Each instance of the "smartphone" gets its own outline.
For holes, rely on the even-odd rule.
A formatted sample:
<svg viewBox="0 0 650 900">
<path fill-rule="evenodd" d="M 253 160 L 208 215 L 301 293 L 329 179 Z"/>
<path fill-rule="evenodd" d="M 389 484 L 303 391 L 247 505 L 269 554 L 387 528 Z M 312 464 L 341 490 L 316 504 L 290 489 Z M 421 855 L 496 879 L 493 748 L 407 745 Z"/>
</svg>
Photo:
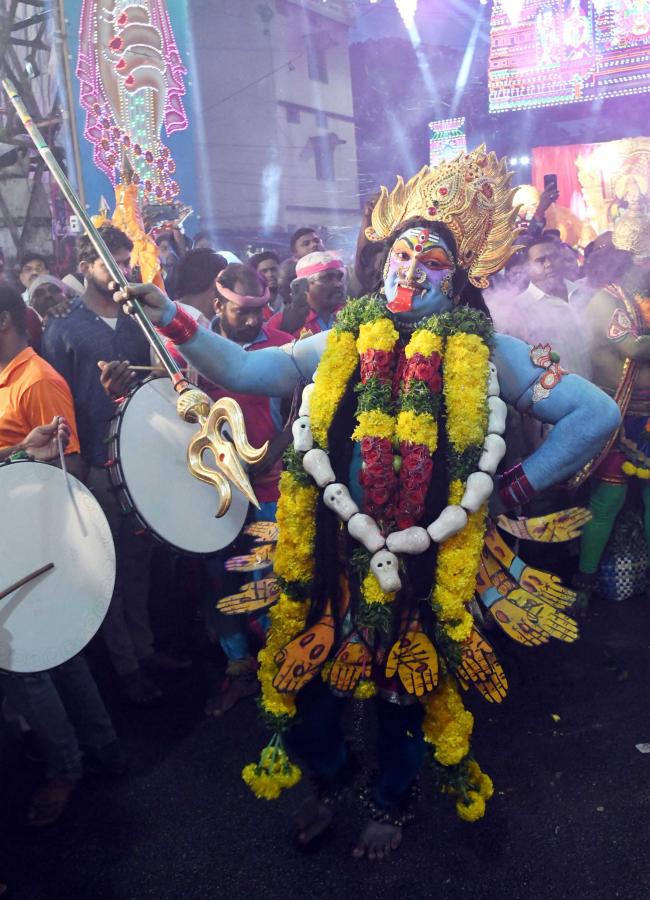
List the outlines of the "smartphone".
<svg viewBox="0 0 650 900">
<path fill-rule="evenodd" d="M 543 177 L 544 190 L 550 189 L 557 192 L 558 189 L 557 184 L 557 174 L 545 174 Z"/>
</svg>

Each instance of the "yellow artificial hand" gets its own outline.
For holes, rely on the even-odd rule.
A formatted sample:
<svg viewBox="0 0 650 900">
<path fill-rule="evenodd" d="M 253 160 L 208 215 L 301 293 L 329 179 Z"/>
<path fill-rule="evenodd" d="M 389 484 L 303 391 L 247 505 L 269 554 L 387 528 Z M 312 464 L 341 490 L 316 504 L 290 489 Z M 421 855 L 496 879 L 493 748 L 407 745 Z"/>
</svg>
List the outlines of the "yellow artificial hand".
<svg viewBox="0 0 650 900">
<path fill-rule="evenodd" d="M 326 661 L 333 645 L 335 631 L 334 626 L 334 618 L 327 612 L 316 624 L 299 635 L 286 645 L 275 657 L 275 663 L 280 667 L 273 682 L 274 688 L 281 693 L 296 693 L 310 681 Z"/>
<path fill-rule="evenodd" d="M 547 543 L 565 542 L 579 537 L 585 524 L 591 520 L 591 514 L 589 510 L 581 507 L 574 507 L 569 509 L 536 518 L 528 518 L 511 519 L 504 515 L 500 515 L 497 520 L 498 527 L 518 538 Z"/>
<path fill-rule="evenodd" d="M 578 627 L 574 620 L 554 608 L 538 597 L 534 597 L 526 591 L 518 588 L 509 592 L 507 596 L 497 601 L 490 607 L 490 611 L 497 622 L 511 637 L 521 643 L 536 645 L 547 642 L 551 638 L 567 642 L 574 642 L 578 637 Z"/>
<path fill-rule="evenodd" d="M 251 523 L 244 528 L 243 533 L 254 538 L 256 543 L 275 543 L 278 539 L 278 528 L 277 523 L 269 521 L 257 521 Z"/>
<path fill-rule="evenodd" d="M 493 527 L 487 534 L 480 569 L 477 588 L 481 594 L 491 584 L 504 596 L 519 585 L 531 594 L 542 598 L 557 609 L 568 608 L 575 600 L 575 593 L 563 585 L 559 577 L 551 573 L 526 565 L 510 548 Z M 516 577 L 511 574 L 513 570 L 521 573 Z"/>
<path fill-rule="evenodd" d="M 544 600 L 556 609 L 564 609 L 570 607 L 576 599 L 576 593 L 563 585 L 559 577 L 551 573 L 526 565 L 519 577 L 519 583 L 527 592 Z"/>
<path fill-rule="evenodd" d="M 360 679 L 368 676 L 371 666 L 371 658 L 369 650 L 356 636 L 344 642 L 335 657 L 328 678 L 329 684 L 337 691 L 344 693 L 352 693 Z"/>
<path fill-rule="evenodd" d="M 505 698 L 508 688 L 508 683 L 505 673 L 498 660 L 492 647 L 485 639 L 478 630 L 473 629 L 468 639 L 463 642 L 461 649 L 461 663 L 456 673 L 463 683 L 471 683 L 482 695 L 489 702 L 499 703 Z"/>
<path fill-rule="evenodd" d="M 216 608 L 224 614 L 235 614 L 250 613 L 264 609 L 272 605 L 277 601 L 279 594 L 279 586 L 276 578 L 268 578 L 244 584 L 239 592 L 222 598 L 216 603 Z"/>
<path fill-rule="evenodd" d="M 260 544 L 251 551 L 251 553 L 231 558 L 225 562 L 225 568 L 227 572 L 252 572 L 267 568 L 271 566 L 273 562 L 275 546 L 274 544 Z"/>
<path fill-rule="evenodd" d="M 424 633 L 408 631 L 393 646 L 388 655 L 385 671 L 387 677 L 392 678 L 396 673 L 408 693 L 419 697 L 434 690 L 438 680 L 438 657 L 434 646 Z"/>
</svg>

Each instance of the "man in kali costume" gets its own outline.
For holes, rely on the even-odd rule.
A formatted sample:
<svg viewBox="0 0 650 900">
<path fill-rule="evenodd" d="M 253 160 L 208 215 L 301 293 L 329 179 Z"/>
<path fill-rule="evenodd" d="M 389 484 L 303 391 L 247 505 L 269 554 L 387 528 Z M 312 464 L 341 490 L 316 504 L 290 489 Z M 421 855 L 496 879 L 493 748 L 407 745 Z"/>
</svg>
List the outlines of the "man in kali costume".
<svg viewBox="0 0 650 900">
<path fill-rule="evenodd" d="M 600 561 L 626 497 L 630 480 L 639 478 L 644 508 L 644 521 L 646 540 L 650 548 L 650 216 L 637 184 L 633 181 L 627 209 L 615 223 L 613 237 L 614 247 L 629 254 L 628 264 L 617 281 L 596 294 L 587 308 L 586 317 L 589 327 L 589 353 L 594 369 L 594 381 L 617 401 L 624 418 L 620 430 L 594 466 L 590 506 L 593 517 L 582 536 L 579 574 L 576 582 L 581 606 L 586 606 L 591 595 L 595 592 Z"/>
<path fill-rule="evenodd" d="M 202 329 L 150 285 L 131 287 L 163 334 L 182 345 L 183 356 L 211 379 L 236 391 L 290 396 L 307 382 L 281 482 L 275 571 L 281 587 L 280 600 L 270 609 L 271 627 L 266 648 L 260 653 L 261 706 L 275 734 L 257 764 L 246 766 L 242 775 L 258 796 L 274 797 L 301 777 L 284 748 L 294 751 L 312 771 L 317 791 L 301 810 L 297 840 L 306 844 L 330 825 L 338 798 L 352 779 L 354 766 L 340 727 L 345 698 L 377 696 L 379 772 L 361 793 L 369 816 L 354 854 L 379 858 L 399 846 L 418 771 L 428 749 L 438 784 L 456 797 L 458 814 L 466 820 L 480 819 L 493 786 L 469 752 L 473 718 L 464 708 L 458 687 L 473 684 L 488 701 L 499 702 L 508 689 L 504 673 L 469 610 L 477 588 L 495 621 L 515 639 L 535 646 L 553 637 L 570 642 L 578 636 L 574 621 L 562 612 L 575 598 L 552 576 L 525 566 L 486 518 L 495 470 L 504 453 L 505 404 L 500 398 L 554 426 L 545 443 L 521 464 L 499 477 L 501 498 L 511 507 L 572 474 L 598 451 L 620 420 L 617 405 L 580 377 L 564 374 L 550 348 L 532 348 L 514 338 L 494 334 L 480 291 L 512 255 L 514 215 L 506 163 L 480 149 L 396 185 L 392 193 L 383 188 L 367 236 L 390 247 L 381 293 L 347 303 L 332 330 L 280 348 L 250 354 Z M 576 511 L 540 522 L 502 518 L 507 530 L 529 537 L 535 530 L 545 539 L 574 537 L 581 520 Z"/>
</svg>

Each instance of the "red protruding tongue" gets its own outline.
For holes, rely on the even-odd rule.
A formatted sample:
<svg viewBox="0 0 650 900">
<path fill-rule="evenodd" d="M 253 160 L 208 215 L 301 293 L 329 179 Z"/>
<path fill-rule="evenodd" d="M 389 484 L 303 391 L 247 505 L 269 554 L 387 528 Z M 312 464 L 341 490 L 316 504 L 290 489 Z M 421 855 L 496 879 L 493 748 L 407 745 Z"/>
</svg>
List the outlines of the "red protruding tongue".
<svg viewBox="0 0 650 900">
<path fill-rule="evenodd" d="M 414 289 L 406 287 L 402 285 L 398 285 L 395 298 L 386 304 L 388 309 L 394 313 L 407 312 L 411 310 L 415 293 Z"/>
</svg>

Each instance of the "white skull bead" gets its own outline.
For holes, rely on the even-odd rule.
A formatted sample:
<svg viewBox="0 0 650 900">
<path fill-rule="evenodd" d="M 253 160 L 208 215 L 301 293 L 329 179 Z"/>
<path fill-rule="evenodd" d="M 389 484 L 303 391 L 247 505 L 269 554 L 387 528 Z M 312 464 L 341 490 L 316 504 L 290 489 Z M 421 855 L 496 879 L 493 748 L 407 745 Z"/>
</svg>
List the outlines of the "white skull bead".
<svg viewBox="0 0 650 900">
<path fill-rule="evenodd" d="M 308 416 L 301 416 L 295 420 L 292 426 L 292 431 L 294 440 L 293 443 L 294 449 L 299 452 L 306 452 L 312 449 L 313 445 L 313 437 L 310 425 L 310 421 Z"/>
<path fill-rule="evenodd" d="M 500 388 L 498 379 L 497 369 L 493 362 L 489 362 L 489 368 L 488 391 L 487 389 L 488 396 L 500 396 Z"/>
<path fill-rule="evenodd" d="M 394 554 L 387 550 L 381 550 L 374 554 L 370 562 L 370 568 L 372 572 L 376 577 L 382 589 L 387 592 L 394 592 L 400 590 L 401 586 L 401 582 L 398 569 L 398 559 Z"/>
<path fill-rule="evenodd" d="M 320 449 L 312 449 L 305 453 L 302 461 L 304 470 L 314 479 L 319 488 L 323 488 L 336 480 L 329 458 L 328 454 L 324 451 Z"/>
<path fill-rule="evenodd" d="M 363 513 L 357 513 L 349 519 L 347 526 L 350 535 L 362 544 L 370 553 L 374 553 L 382 548 L 385 544 L 385 540 L 373 518 Z"/>
<path fill-rule="evenodd" d="M 310 383 L 303 389 L 301 406 L 298 413 L 300 417 L 309 415 L 310 409 L 310 399 L 316 384 Z"/>
<path fill-rule="evenodd" d="M 502 434 L 505 432 L 506 424 L 507 406 L 498 396 L 489 396 L 488 400 L 489 418 L 487 431 L 491 434 Z"/>
<path fill-rule="evenodd" d="M 399 531 L 393 532 L 386 537 L 386 545 L 388 550 L 394 553 L 419 554 L 426 551 L 431 543 L 429 536 L 424 528 L 413 526 Z"/>
<path fill-rule="evenodd" d="M 435 521 L 428 526 L 427 531 L 432 540 L 437 543 L 443 542 L 461 531 L 466 525 L 468 521 L 467 513 L 460 505 L 448 505 L 441 513 Z"/>
<path fill-rule="evenodd" d="M 488 434 L 484 442 L 483 450 L 478 463 L 478 468 L 482 471 L 494 475 L 499 464 L 506 452 L 506 444 L 503 438 L 497 434 Z"/>
<path fill-rule="evenodd" d="M 484 472 L 473 472 L 468 478 L 464 495 L 461 501 L 462 507 L 469 512 L 473 513 L 477 512 L 492 494 L 494 485 L 491 476 Z"/>
<path fill-rule="evenodd" d="M 352 498 L 347 487 L 339 483 L 331 483 L 325 489 L 323 495 L 324 502 L 327 507 L 335 512 L 345 523 L 354 515 L 359 512 L 358 506 Z"/>
</svg>

